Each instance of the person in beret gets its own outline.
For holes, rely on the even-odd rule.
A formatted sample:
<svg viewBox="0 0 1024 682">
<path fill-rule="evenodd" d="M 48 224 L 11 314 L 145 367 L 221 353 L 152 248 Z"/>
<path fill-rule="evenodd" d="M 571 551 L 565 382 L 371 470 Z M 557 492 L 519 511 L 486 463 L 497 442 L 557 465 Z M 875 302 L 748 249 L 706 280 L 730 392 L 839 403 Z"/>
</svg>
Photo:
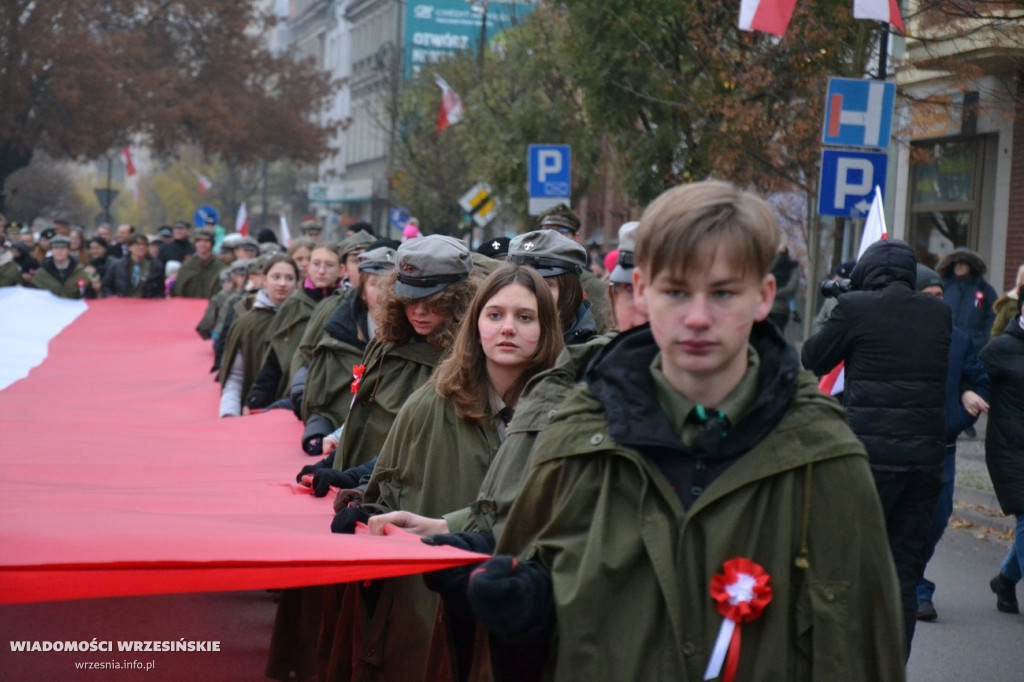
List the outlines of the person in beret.
<svg viewBox="0 0 1024 682">
<path fill-rule="evenodd" d="M 505 260 L 507 256 L 509 245 L 511 240 L 507 237 L 503 236 L 499 236 L 488 240 L 484 240 L 476 250 L 476 252 L 487 257 L 498 260 Z"/>
</svg>

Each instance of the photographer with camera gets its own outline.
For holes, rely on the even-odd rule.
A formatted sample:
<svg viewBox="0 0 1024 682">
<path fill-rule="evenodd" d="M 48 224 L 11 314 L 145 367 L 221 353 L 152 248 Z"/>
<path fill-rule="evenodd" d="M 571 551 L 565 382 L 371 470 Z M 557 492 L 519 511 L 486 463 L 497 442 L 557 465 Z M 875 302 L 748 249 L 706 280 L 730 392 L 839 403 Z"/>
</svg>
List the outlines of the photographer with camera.
<svg viewBox="0 0 1024 682">
<path fill-rule="evenodd" d="M 805 342 L 802 352 L 803 365 L 820 376 L 845 362 L 845 388 L 843 398 L 849 425 L 865 446 L 885 516 L 889 542 L 900 584 L 908 655 L 916 621 L 916 587 L 922 576 L 927 552 L 927 533 L 941 492 L 945 444 L 945 388 L 952 323 L 949 308 L 938 299 L 916 291 L 916 258 L 909 244 L 893 239 L 875 242 L 864 253 L 850 275 L 850 291 L 838 295 L 837 304 L 819 332 Z"/>
</svg>

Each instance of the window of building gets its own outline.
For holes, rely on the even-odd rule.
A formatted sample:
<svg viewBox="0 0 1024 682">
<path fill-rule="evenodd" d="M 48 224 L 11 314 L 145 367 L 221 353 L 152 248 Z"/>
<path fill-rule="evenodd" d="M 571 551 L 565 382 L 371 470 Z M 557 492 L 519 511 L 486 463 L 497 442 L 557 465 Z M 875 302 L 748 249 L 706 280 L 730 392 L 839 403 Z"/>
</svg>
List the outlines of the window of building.
<svg viewBox="0 0 1024 682">
<path fill-rule="evenodd" d="M 977 248 L 985 145 L 983 138 L 974 137 L 912 143 L 911 152 L 911 179 L 908 239 L 920 262 L 933 268 L 946 255 L 958 247 Z"/>
</svg>

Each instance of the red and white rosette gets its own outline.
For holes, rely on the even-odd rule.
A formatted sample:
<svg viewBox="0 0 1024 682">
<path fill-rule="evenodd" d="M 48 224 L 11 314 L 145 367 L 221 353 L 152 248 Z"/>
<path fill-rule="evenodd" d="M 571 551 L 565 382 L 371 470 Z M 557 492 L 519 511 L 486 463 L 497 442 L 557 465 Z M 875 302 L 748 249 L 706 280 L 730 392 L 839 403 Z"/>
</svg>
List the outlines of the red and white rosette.
<svg viewBox="0 0 1024 682">
<path fill-rule="evenodd" d="M 740 624 L 753 621 L 760 617 L 765 607 L 772 599 L 772 589 L 770 585 L 770 575 L 758 564 L 746 558 L 736 557 L 723 563 L 723 572 L 713 576 L 710 586 L 710 595 L 717 604 L 717 609 L 724 619 L 717 638 L 703 680 L 710 680 L 721 676 L 722 682 L 732 682 L 736 674 L 741 647 Z"/>
<path fill-rule="evenodd" d="M 353 365 L 353 379 L 350 385 L 351 392 L 354 396 L 358 392 L 366 368 L 365 365 Z"/>
<path fill-rule="evenodd" d="M 976 291 L 974 297 L 975 298 L 974 305 L 976 309 L 981 309 L 985 296 L 983 291 Z"/>
</svg>

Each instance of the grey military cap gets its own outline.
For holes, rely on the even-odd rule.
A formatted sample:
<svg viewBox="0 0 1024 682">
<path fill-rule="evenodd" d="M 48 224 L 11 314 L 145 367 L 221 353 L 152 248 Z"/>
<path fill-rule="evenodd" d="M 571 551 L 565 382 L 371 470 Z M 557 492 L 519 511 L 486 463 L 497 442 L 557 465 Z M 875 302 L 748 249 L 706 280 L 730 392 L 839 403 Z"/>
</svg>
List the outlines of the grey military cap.
<svg viewBox="0 0 1024 682">
<path fill-rule="evenodd" d="M 632 284 L 632 275 L 634 267 L 635 234 L 640 222 L 632 221 L 623 224 L 619 230 L 618 256 L 616 261 L 616 265 L 608 279 L 613 283 Z"/>
<path fill-rule="evenodd" d="M 543 277 L 551 277 L 570 272 L 580 276 L 587 263 L 587 253 L 583 246 L 553 230 L 544 229 L 530 232 L 514 237 L 509 244 L 508 261 L 532 267 Z"/>
<path fill-rule="evenodd" d="M 383 246 L 360 253 L 358 257 L 358 269 L 362 272 L 367 272 L 375 274 L 385 274 L 395 268 L 396 255 L 396 251 L 390 247 Z"/>
<path fill-rule="evenodd" d="M 55 235 L 50 240 L 50 244 L 51 248 L 59 247 L 63 247 L 70 248 L 71 243 L 69 237 L 61 235 Z"/>
<path fill-rule="evenodd" d="M 440 235 L 430 235 L 403 242 L 396 252 L 396 262 L 397 280 L 395 284 L 395 293 L 398 297 L 408 299 L 421 299 L 439 292 L 450 284 L 468 279 L 472 266 L 470 251 L 464 242 L 448 236 Z"/>
<path fill-rule="evenodd" d="M 363 231 L 359 231 L 353 235 L 343 240 L 338 244 L 337 251 L 343 262 L 349 253 L 364 251 L 368 245 L 376 242 L 375 238 Z"/>
</svg>

